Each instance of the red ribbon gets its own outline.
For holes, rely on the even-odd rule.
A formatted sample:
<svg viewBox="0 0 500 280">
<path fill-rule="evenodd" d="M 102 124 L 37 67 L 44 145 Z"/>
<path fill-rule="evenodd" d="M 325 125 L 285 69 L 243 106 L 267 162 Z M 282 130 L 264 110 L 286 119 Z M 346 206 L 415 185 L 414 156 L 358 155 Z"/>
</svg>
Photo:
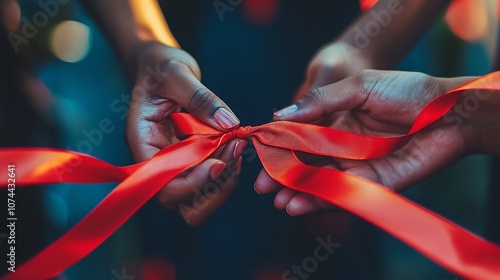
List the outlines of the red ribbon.
<svg viewBox="0 0 500 280">
<path fill-rule="evenodd" d="M 376 137 L 360 135 L 312 125 L 287 122 L 276 122 L 254 127 L 240 127 L 228 132 L 220 132 L 185 114 L 175 114 L 171 115 L 179 135 L 192 135 L 187 139 L 162 150 L 148 161 L 125 167 L 117 167 L 90 156 L 74 152 L 40 148 L 24 148 L 4 149 L 0 151 L 0 166 L 16 165 L 17 186 L 68 182 L 75 183 L 122 182 L 81 221 L 58 240 L 3 279 L 47 279 L 57 275 L 84 257 L 96 248 L 166 184 L 180 173 L 200 163 L 217 149 L 235 138 L 251 138 L 265 170 L 275 180 L 287 187 L 319 197 L 374 224 L 456 274 L 469 279 L 500 279 L 500 247 L 492 244 L 436 214 L 373 182 L 338 170 L 308 166 L 297 159 L 295 151 L 328 156 L 361 160 L 385 156 L 405 145 L 413 135 L 440 118 L 449 111 L 461 93 L 466 90 L 500 90 L 500 72 L 495 72 L 465 84 L 437 98 L 422 110 L 408 134 L 394 137 Z M 8 172 L 0 172 L 0 181 L 6 186 Z"/>
</svg>

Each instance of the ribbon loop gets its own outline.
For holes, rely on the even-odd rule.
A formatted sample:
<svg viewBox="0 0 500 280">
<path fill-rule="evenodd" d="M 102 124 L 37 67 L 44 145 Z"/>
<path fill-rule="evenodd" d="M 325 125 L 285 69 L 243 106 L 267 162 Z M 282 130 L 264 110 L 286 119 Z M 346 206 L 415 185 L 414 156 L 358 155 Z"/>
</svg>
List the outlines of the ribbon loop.
<svg viewBox="0 0 500 280">
<path fill-rule="evenodd" d="M 236 128 L 228 132 L 220 132 L 186 114 L 171 114 L 172 122 L 179 135 L 191 136 L 182 141 L 164 148 L 149 160 L 129 167 L 117 167 L 86 155 L 72 152 L 40 148 L 0 150 L 0 167 L 13 166 L 19 171 L 16 178 L 17 187 L 33 184 L 72 182 L 72 183 L 122 181 L 117 187 L 79 223 L 61 238 L 24 264 L 14 273 L 8 273 L 3 280 L 46 279 L 54 277 L 90 253 L 173 178 L 182 172 L 200 163 L 233 138 L 251 138 L 264 168 L 271 177 L 286 187 L 311 194 L 340 207 L 372 223 L 458 275 L 470 279 L 500 279 L 500 247 L 485 240 L 393 192 L 373 182 L 338 170 L 308 166 L 298 160 L 293 151 L 302 151 L 315 154 L 355 159 L 364 159 L 386 156 L 407 143 L 413 135 L 444 115 L 464 90 L 500 90 L 500 72 L 495 72 L 463 85 L 434 100 L 420 112 L 409 134 L 392 137 L 376 137 L 355 134 L 312 125 L 286 122 L 276 122 L 254 127 L 248 126 Z M 6 172 L 0 172 L 0 186 L 7 187 L 9 180 Z"/>
</svg>

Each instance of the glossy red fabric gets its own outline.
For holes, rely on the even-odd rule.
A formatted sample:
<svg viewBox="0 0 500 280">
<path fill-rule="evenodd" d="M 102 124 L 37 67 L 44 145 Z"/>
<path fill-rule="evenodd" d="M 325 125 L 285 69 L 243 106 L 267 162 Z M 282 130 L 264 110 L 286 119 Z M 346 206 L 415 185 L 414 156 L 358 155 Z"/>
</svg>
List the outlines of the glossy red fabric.
<svg viewBox="0 0 500 280">
<path fill-rule="evenodd" d="M 167 183 L 177 175 L 203 161 L 218 148 L 235 138 L 249 138 L 253 141 L 262 164 L 270 176 L 287 187 L 317 196 L 354 214 L 379 227 L 454 273 L 468 279 L 500 279 L 500 247 L 488 242 L 432 212 L 373 182 L 336 170 L 305 165 L 296 158 L 295 150 L 320 155 L 361 160 L 385 156 L 405 145 L 413 135 L 440 118 L 449 111 L 461 93 L 466 90 L 500 90 L 500 72 L 496 72 L 470 82 L 449 92 L 430 103 L 418 116 L 409 134 L 393 137 L 374 137 L 355 134 L 313 125 L 287 122 L 276 122 L 254 127 L 240 127 L 228 132 L 220 132 L 204 124 L 187 114 L 173 114 L 172 118 L 179 135 L 193 135 L 185 140 L 164 149 L 148 161 L 125 167 L 117 167 L 90 156 L 74 152 L 40 148 L 18 148 L 0 150 L 0 166 L 16 164 L 18 188 L 28 185 L 67 182 L 78 183 L 121 182 L 92 212 L 58 240 L 3 279 L 47 279 L 55 276 L 87 255 L 97 247 Z M 1 172 L 0 183 L 5 187 L 8 172 Z"/>
</svg>

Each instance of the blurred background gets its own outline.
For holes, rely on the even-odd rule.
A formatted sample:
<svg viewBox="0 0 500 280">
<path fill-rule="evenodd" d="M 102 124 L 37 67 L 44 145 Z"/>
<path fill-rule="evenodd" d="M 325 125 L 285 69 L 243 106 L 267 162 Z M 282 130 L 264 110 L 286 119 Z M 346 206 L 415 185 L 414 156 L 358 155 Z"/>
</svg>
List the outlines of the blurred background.
<svg viewBox="0 0 500 280">
<path fill-rule="evenodd" d="M 340 245 L 307 276 L 290 279 L 459 279 L 394 238 L 348 213 L 330 213 L 291 217 L 273 207 L 273 195 L 257 196 L 252 187 L 261 165 L 249 148 L 244 154 L 244 164 L 239 186 L 229 201 L 200 228 L 191 228 L 175 213 L 164 210 L 156 200 L 151 200 L 100 247 L 61 275 L 58 279 L 78 280 L 83 279 L 177 279 L 184 280 L 207 279 L 240 279 L 267 280 L 282 279 L 283 273 L 311 257 L 319 241 L 330 239 Z M 124 139 L 125 113 L 131 88 L 123 67 L 108 42 L 78 1 L 61 1 L 57 12 L 47 14 L 38 1 L 2 0 L 3 28 L 0 42 L 0 147 L 36 146 L 61 148 L 87 153 L 116 165 L 127 165 L 133 163 Z M 303 79 L 308 62 L 319 48 L 335 38 L 347 25 L 377 1 L 312 0 L 306 1 L 262 0 L 245 0 L 220 16 L 214 6 L 214 1 L 160 0 L 165 15 L 180 45 L 197 59 L 203 74 L 203 82 L 229 105 L 246 126 L 269 122 L 274 111 L 287 105 Z M 486 0 L 457 0 L 461 5 L 447 11 L 397 68 L 404 70 L 418 71 L 437 76 L 481 75 L 493 71 L 497 11 L 492 12 Z M 493 187 L 496 174 L 493 159 L 487 156 L 472 156 L 461 161 L 402 194 L 478 234 L 500 244 L 500 234 L 493 221 L 498 224 L 499 188 Z M 75 185 L 57 185 L 16 190 L 18 210 L 17 247 L 18 263 L 24 261 L 55 240 L 80 220 L 113 188 L 116 184 Z M 98 131 L 102 120 L 112 122 L 112 132 Z M 6 243 L 1 229 L 0 241 L 3 249 Z M 11 19 L 20 17 L 21 25 L 13 24 Z"/>
</svg>

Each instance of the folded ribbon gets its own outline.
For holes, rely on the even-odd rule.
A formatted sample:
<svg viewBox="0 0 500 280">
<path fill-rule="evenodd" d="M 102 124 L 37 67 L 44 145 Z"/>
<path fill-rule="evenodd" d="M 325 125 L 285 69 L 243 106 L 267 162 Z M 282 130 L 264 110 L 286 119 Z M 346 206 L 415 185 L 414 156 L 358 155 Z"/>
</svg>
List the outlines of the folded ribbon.
<svg viewBox="0 0 500 280">
<path fill-rule="evenodd" d="M 202 162 L 217 149 L 235 138 L 251 138 L 265 170 L 272 178 L 287 187 L 314 195 L 358 216 L 377 226 L 456 274 L 469 279 L 500 279 L 500 247 L 490 243 L 432 212 L 373 182 L 338 170 L 309 166 L 297 159 L 295 151 L 327 156 L 360 160 L 386 156 L 405 145 L 413 135 L 440 118 L 449 111 L 461 93 L 466 90 L 500 90 L 500 72 L 495 72 L 465 84 L 437 98 L 422 110 L 408 134 L 394 137 L 375 137 L 355 134 L 309 124 L 286 122 L 276 122 L 254 127 L 240 127 L 228 132 L 222 132 L 209 127 L 188 114 L 175 114 L 171 116 L 178 133 L 190 137 L 162 150 L 149 160 L 131 166 L 117 167 L 90 156 L 75 152 L 40 148 L 13 148 L 0 150 L 0 166 L 16 165 L 17 186 L 68 182 L 75 183 L 121 182 L 109 195 L 75 226 L 59 239 L 23 265 L 13 273 L 9 273 L 2 279 L 47 279 L 55 276 L 87 255 L 97 247 L 167 183 L 182 172 Z M 6 172 L 0 172 L 0 183 L 5 188 L 7 180 Z"/>
</svg>

